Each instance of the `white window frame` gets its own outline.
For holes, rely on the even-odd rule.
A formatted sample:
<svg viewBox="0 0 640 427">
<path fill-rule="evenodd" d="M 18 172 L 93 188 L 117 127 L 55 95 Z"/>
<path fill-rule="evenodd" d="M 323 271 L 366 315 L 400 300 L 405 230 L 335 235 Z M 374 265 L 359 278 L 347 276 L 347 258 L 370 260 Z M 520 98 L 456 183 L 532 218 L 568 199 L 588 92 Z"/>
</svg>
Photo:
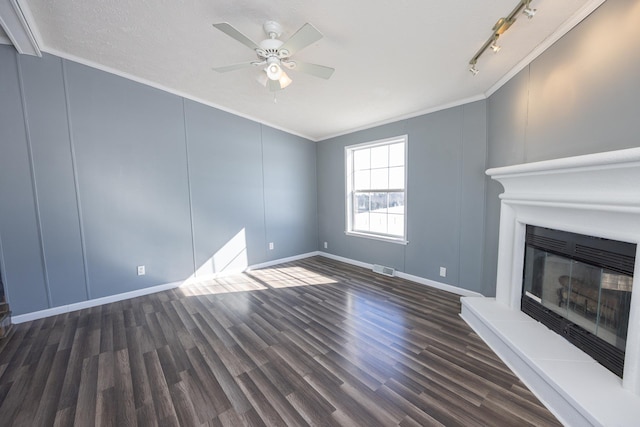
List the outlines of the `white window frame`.
<svg viewBox="0 0 640 427">
<path fill-rule="evenodd" d="M 407 206 L 408 184 L 408 135 L 404 135 L 368 142 L 345 146 L 345 235 L 367 238 L 400 244 L 408 244 L 407 234 L 408 214 Z M 353 230 L 354 215 L 353 196 L 354 171 L 353 170 L 353 152 L 359 149 L 366 148 L 373 148 L 377 146 L 389 145 L 400 142 L 404 142 L 404 225 L 403 236 L 398 236 L 372 232 L 360 231 Z"/>
</svg>

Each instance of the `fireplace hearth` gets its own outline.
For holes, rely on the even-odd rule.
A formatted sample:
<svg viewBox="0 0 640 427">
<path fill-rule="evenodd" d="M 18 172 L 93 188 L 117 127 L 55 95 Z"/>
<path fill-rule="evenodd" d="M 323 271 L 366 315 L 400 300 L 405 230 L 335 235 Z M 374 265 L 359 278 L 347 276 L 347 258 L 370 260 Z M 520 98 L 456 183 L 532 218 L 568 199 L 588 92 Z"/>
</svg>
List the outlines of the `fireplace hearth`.
<svg viewBox="0 0 640 427">
<path fill-rule="evenodd" d="M 624 150 L 490 169 L 486 173 L 502 184 L 505 190 L 500 196 L 501 201 L 496 298 L 462 298 L 462 317 L 565 425 L 637 425 L 640 415 L 640 279 L 632 273 L 640 268 L 638 247 L 640 236 L 640 148 Z M 623 261 L 613 265 L 590 259 L 591 255 L 604 252 L 598 248 L 587 250 L 575 242 L 568 246 L 571 253 L 539 243 L 545 239 L 553 242 L 554 236 L 545 235 L 548 230 L 580 235 L 589 240 L 629 246 Z M 598 339 L 599 344 L 607 349 L 605 356 L 584 353 L 584 336 Z M 540 311 L 552 320 L 534 319 L 523 311 Z M 536 229 L 544 235 L 527 240 L 527 225 Z M 572 345 L 564 335 L 575 335 Z"/>
</svg>

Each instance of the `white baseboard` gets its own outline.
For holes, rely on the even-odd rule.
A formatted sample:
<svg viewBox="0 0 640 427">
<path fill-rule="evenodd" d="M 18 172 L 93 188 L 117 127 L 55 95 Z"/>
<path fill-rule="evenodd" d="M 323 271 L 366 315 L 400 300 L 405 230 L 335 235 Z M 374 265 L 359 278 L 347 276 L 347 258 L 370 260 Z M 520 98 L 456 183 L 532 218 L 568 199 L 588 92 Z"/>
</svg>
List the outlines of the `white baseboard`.
<svg viewBox="0 0 640 427">
<path fill-rule="evenodd" d="M 312 252 L 306 253 L 303 254 L 275 260 L 253 265 L 248 267 L 247 271 L 255 270 L 270 267 L 279 264 L 286 263 L 314 256 L 320 255 L 320 251 L 316 251 Z"/>
<path fill-rule="evenodd" d="M 88 308 L 110 303 L 124 300 L 172 289 L 188 284 L 204 280 L 213 279 L 252 270 L 268 267 L 309 257 L 319 255 L 318 251 L 270 261 L 249 266 L 243 271 L 224 272 L 203 277 L 190 277 L 184 280 L 150 287 L 137 290 L 65 305 L 20 315 L 12 316 L 12 323 L 17 324 Z"/>
<path fill-rule="evenodd" d="M 168 290 L 199 281 L 213 279 L 233 274 L 243 273 L 241 271 L 225 272 L 204 277 L 190 277 L 184 280 L 150 287 L 137 290 L 65 305 L 20 315 L 12 316 L 12 322 L 17 324 L 88 308 Z M 265 268 L 314 256 L 321 256 L 361 267 L 371 269 L 373 264 L 367 263 L 320 251 L 316 251 L 270 261 L 249 266 L 243 271 L 250 271 Z M 481 297 L 481 294 L 454 286 L 397 271 L 396 276 L 410 281 L 464 296 L 472 296 Z"/>
<path fill-rule="evenodd" d="M 395 276 L 414 282 L 449 292 L 459 295 L 464 296 L 480 297 L 484 297 L 482 294 L 455 286 L 420 277 L 402 272 L 397 271 Z"/>
<path fill-rule="evenodd" d="M 12 323 L 17 324 L 57 315 L 101 305 L 133 298 L 172 289 L 179 287 L 183 282 L 179 281 L 150 287 L 128 292 L 113 295 L 70 304 L 24 314 L 11 317 Z"/>
<path fill-rule="evenodd" d="M 338 261 L 365 268 L 371 269 L 373 265 L 371 264 L 355 260 L 324 252 L 320 251 L 319 251 L 318 255 Z"/>
<path fill-rule="evenodd" d="M 479 293 L 454 286 L 402 272 L 396 270 L 395 276 L 420 284 L 426 285 L 438 289 L 453 293 L 459 295 L 464 296 L 483 297 L 483 295 Z M 372 269 L 373 264 L 363 262 L 343 257 L 320 251 L 318 255 L 346 263 L 369 269 Z"/>
</svg>

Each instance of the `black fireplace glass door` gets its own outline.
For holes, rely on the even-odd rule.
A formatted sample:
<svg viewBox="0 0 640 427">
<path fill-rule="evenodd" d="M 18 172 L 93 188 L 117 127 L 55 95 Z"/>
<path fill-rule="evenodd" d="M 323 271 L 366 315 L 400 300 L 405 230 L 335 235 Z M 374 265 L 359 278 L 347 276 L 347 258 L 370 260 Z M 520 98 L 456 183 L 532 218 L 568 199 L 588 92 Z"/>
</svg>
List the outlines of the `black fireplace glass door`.
<svg viewBox="0 0 640 427">
<path fill-rule="evenodd" d="M 523 291 L 525 295 L 533 299 L 545 307 L 616 347 L 624 351 L 625 348 L 633 277 L 575 260 L 527 245 L 526 247 Z"/>
</svg>

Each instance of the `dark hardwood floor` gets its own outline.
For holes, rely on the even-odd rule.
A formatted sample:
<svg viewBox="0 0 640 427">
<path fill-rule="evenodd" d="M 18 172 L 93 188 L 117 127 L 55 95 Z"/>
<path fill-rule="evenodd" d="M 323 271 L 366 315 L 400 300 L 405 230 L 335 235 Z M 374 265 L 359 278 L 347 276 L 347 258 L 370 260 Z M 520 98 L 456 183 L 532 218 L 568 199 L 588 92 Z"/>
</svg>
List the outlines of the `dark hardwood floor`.
<svg viewBox="0 0 640 427">
<path fill-rule="evenodd" d="M 14 326 L 10 337 L 0 342 L 0 425 L 37 426 L 41 425 L 114 426 L 145 425 L 277 426 L 334 425 L 357 426 L 491 426 L 560 425 L 553 417 L 458 315 L 460 308 L 458 296 L 396 278 L 390 278 L 318 256 L 287 264 Z"/>
</svg>

